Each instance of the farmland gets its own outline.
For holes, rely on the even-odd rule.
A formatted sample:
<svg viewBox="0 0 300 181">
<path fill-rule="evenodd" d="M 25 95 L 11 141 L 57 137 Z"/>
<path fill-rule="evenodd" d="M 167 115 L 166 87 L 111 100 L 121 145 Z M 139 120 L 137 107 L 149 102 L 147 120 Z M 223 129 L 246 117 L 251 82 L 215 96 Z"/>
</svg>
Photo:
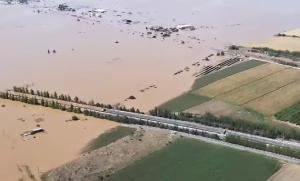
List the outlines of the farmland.
<svg viewBox="0 0 300 181">
<path fill-rule="evenodd" d="M 259 98 L 252 101 L 246 104 L 245 106 L 254 108 L 269 115 L 272 115 L 291 106 L 300 99 L 300 80 L 297 81 L 292 83 L 277 90 Z M 287 116 L 291 114 L 290 113 L 286 114 L 286 113 L 283 114 Z M 297 110 L 297 109 L 291 107 L 292 109 Z"/>
<path fill-rule="evenodd" d="M 163 181 L 167 180 L 178 181 L 192 181 L 196 180 L 203 181 L 215 181 L 219 180 L 230 181 L 265 181 L 273 174 L 280 169 L 280 165 L 277 161 L 258 155 L 231 149 L 206 143 L 191 139 L 181 139 L 148 156 L 117 172 L 108 178 L 104 179 L 107 181 L 129 181 L 133 180 L 154 181 Z M 247 168 L 245 168 L 245 163 L 247 164 Z"/>
<path fill-rule="evenodd" d="M 265 64 L 265 62 L 255 60 L 252 60 L 245 62 L 229 67 L 216 72 L 206 76 L 196 79 L 192 87 L 192 90 L 194 90 L 198 89 L 215 82 L 230 76 L 243 71 L 256 67 L 260 65 Z"/>
<path fill-rule="evenodd" d="M 244 62 L 224 69 L 203 77 L 196 79 L 193 85 L 191 90 L 196 90 L 206 86 L 219 80 L 230 76 L 243 71 L 265 64 L 265 62 L 263 62 L 255 60 L 249 60 L 251 61 Z M 166 109 L 178 112 L 179 111 L 184 111 L 190 108 L 201 104 L 207 102 L 211 100 L 212 99 L 204 95 L 196 94 L 194 92 L 190 91 L 172 99 L 166 102 L 159 106 L 159 108 L 164 109 Z"/>
<path fill-rule="evenodd" d="M 163 104 L 160 108 L 168 109 L 172 111 L 184 111 L 196 114 L 203 114 L 207 112 L 211 112 L 217 116 L 230 116 L 236 118 L 248 120 L 270 120 L 272 115 L 275 115 L 277 119 L 292 122 L 300 125 L 300 110 L 300 103 L 298 103 L 300 96 L 300 70 L 282 65 L 262 62 L 255 60 L 250 60 L 210 74 L 196 80 L 191 91 Z"/>
<path fill-rule="evenodd" d="M 284 121 L 288 121 L 294 123 L 298 125 L 300 125 L 300 101 L 297 102 L 293 105 L 275 114 L 275 116 L 276 118 Z"/>
<path fill-rule="evenodd" d="M 201 104 L 210 100 L 211 99 L 205 96 L 198 95 L 191 93 L 186 93 L 172 99 L 165 103 L 159 106 L 159 108 L 166 109 L 178 112 L 181 111 L 183 111 L 191 107 Z"/>
<path fill-rule="evenodd" d="M 290 164 L 286 164 L 277 172 L 270 178 L 266 181 L 299 181 L 300 179 L 300 169 L 299 165 Z"/>
<path fill-rule="evenodd" d="M 204 103 L 190 108 L 185 111 L 190 113 L 197 114 L 204 114 L 208 112 L 209 112 L 217 116 L 231 116 L 231 117 L 243 119 L 251 121 L 261 121 L 266 119 L 266 116 L 256 111 L 242 107 L 233 105 L 216 99 L 213 99 L 209 101 Z"/>
<path fill-rule="evenodd" d="M 277 50 L 283 50 L 296 51 L 300 51 L 300 49 L 299 38 L 289 37 L 273 37 L 265 41 L 253 44 L 250 44 L 246 46 L 249 47 L 266 47 L 271 48 Z"/>
<path fill-rule="evenodd" d="M 277 73 L 246 85 L 233 90 L 233 91 L 228 92 L 217 97 L 219 99 L 233 103 L 238 105 L 242 105 L 247 103 L 255 99 L 265 95 L 280 88 L 289 84 L 299 79 L 300 77 L 300 71 L 296 69 L 289 68 Z"/>
<path fill-rule="evenodd" d="M 136 129 L 132 128 L 131 128 L 120 126 L 117 127 L 112 129 L 100 135 L 96 138 L 90 141 L 82 151 L 84 153 L 92 151 L 98 149 L 116 141 L 124 137 L 134 133 Z"/>
<path fill-rule="evenodd" d="M 228 92 L 237 88 L 248 84 L 254 81 L 261 79 L 265 77 L 281 71 L 285 69 L 286 67 L 280 65 L 274 64 L 265 64 L 260 66 L 244 71 L 231 76 L 224 79 L 222 79 L 216 82 L 204 87 L 204 88 L 196 90 L 195 93 L 206 95 L 211 97 L 215 97 L 221 94 Z"/>
</svg>

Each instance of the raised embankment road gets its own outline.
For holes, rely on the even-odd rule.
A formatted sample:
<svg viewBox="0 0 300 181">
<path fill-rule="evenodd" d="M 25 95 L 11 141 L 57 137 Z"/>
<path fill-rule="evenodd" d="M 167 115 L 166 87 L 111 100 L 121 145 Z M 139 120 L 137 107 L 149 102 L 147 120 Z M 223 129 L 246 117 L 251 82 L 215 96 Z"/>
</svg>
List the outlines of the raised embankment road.
<svg viewBox="0 0 300 181">
<path fill-rule="evenodd" d="M 48 98 L 41 97 L 34 95 L 26 94 L 26 96 L 31 98 L 35 96 L 38 100 L 42 99 L 46 100 L 50 102 L 52 101 L 56 101 L 62 105 L 68 107 L 72 105 L 79 108 L 86 109 L 90 111 L 94 111 L 101 114 L 108 114 L 118 116 L 126 116 L 131 118 L 143 120 L 147 120 L 163 124 L 170 125 L 174 125 L 180 127 L 205 131 L 211 133 L 217 134 L 219 135 L 224 133 L 225 129 L 207 126 L 201 124 L 184 121 L 177 120 L 153 116 L 146 114 L 135 113 L 117 110 L 115 109 L 106 109 L 106 111 L 102 112 L 103 109 L 99 107 L 88 105 L 80 104 L 72 102 L 65 101 Z M 266 137 L 257 136 L 243 133 L 229 130 L 226 130 L 226 135 L 230 135 L 239 136 L 246 139 L 253 141 L 261 142 L 267 144 L 290 148 L 300 150 L 300 145 L 299 143 L 283 140 L 266 138 Z M 23 94 L 10 91 L 10 94 L 17 96 L 19 96 Z"/>
</svg>

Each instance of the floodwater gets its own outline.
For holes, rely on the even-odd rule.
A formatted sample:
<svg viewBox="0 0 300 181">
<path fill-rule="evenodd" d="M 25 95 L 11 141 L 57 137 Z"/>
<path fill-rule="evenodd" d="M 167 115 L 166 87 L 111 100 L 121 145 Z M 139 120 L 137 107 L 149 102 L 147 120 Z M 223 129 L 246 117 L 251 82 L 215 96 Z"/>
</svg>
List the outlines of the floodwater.
<svg viewBox="0 0 300 181">
<path fill-rule="evenodd" d="M 24 108 L 22 103 L 0 99 L 0 105 L 5 105 L 5 107 L 0 107 L 0 161 L 0 181 L 16 181 L 22 178 L 24 181 L 33 180 L 28 178 L 28 174 L 22 166 L 27 165 L 32 173 L 38 179 L 39 174 L 43 173 L 76 159 L 80 154 L 83 148 L 93 139 L 97 137 L 104 132 L 118 126 L 119 124 L 115 122 L 88 117 L 81 115 L 77 116 L 83 120 L 65 122 L 71 119 L 73 113 L 64 112 L 47 108 L 28 105 Z M 27 137 L 27 141 L 23 141 L 20 134 L 37 128 L 37 123 L 46 131 L 43 133 L 38 133 L 33 136 Z"/>
<path fill-rule="evenodd" d="M 0 5 L 0 90 L 10 88 L 14 85 L 21 86 L 27 84 L 34 84 L 34 89 L 53 91 L 79 97 L 87 101 L 91 99 L 95 101 L 114 104 L 118 102 L 129 107 L 133 106 L 142 110 L 146 111 L 189 89 L 193 81 L 192 73 L 200 69 L 190 64 L 200 61 L 201 66 L 211 63 L 217 59 L 207 62 L 201 60 L 212 53 L 216 53 L 215 49 L 221 49 L 230 44 L 242 44 L 259 41 L 272 36 L 276 33 L 294 29 L 300 27 L 300 1 L 294 0 L 254 0 L 250 1 L 240 0 L 165 0 L 161 1 L 149 0 L 91 0 L 65 1 L 59 0 L 57 1 L 43 1 L 26 5 Z M 161 25 L 167 27 L 176 26 L 180 24 L 192 24 L 198 29 L 194 31 L 182 31 L 166 39 L 141 37 L 141 32 L 146 33 L 146 27 Z M 80 15 L 93 8 L 107 9 L 106 13 L 101 14 L 103 18 L 88 17 L 79 21 L 70 15 Z M 54 8 L 61 3 L 66 3 L 79 11 L 76 12 L 53 12 Z M 121 23 L 122 19 L 129 19 L 140 23 L 130 25 Z M 174 73 L 186 67 L 191 67 L 190 71 L 174 76 Z M 140 90 L 155 84 L 157 88 L 150 88 L 141 93 Z M 125 101 L 130 95 L 134 96 L 138 99 Z M 57 54 L 47 53 L 48 50 L 56 49 Z M 189 37 L 198 37 L 197 41 Z M 186 44 L 180 44 L 183 40 Z M 41 13 L 36 12 L 41 9 Z"/>
</svg>

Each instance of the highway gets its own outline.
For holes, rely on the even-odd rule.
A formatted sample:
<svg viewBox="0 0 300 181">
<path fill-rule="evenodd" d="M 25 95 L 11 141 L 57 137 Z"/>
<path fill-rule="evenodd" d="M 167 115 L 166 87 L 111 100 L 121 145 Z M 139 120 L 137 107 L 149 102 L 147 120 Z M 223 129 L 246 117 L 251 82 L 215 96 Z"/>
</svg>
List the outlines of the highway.
<svg viewBox="0 0 300 181">
<path fill-rule="evenodd" d="M 218 134 L 223 134 L 225 130 L 225 129 L 207 126 L 196 123 L 189 122 L 176 120 L 148 115 L 134 113 L 116 110 L 107 110 L 106 112 L 113 114 L 121 115 L 136 118 L 150 120 L 169 124 L 173 124 L 179 126 L 187 127 L 202 130 L 207 131 Z M 226 130 L 226 135 L 240 136 L 240 137 L 255 141 L 261 142 L 272 145 L 287 147 L 295 149 L 300 150 L 300 145 L 299 143 L 283 140 L 266 138 L 266 137 L 257 136 L 243 133 L 229 130 Z"/>
<path fill-rule="evenodd" d="M 102 109 L 102 108 L 94 106 L 89 105 L 85 105 L 72 102 L 65 101 L 48 98 L 41 97 L 33 95 L 27 94 L 25 94 L 29 97 L 35 97 L 39 100 L 42 98 L 50 102 L 52 101 L 56 101 L 59 103 L 68 107 L 72 104 L 74 107 L 78 107 L 84 109 L 93 110 L 91 111 L 96 111 L 101 114 L 108 114 L 118 116 L 125 116 L 136 119 L 147 120 L 153 121 L 164 124 L 175 125 L 179 127 L 183 127 L 188 128 L 202 130 L 210 133 L 214 133 L 219 135 L 224 133 L 225 129 L 215 127 L 207 126 L 201 124 L 183 121 L 153 116 L 145 114 L 135 113 L 117 110 L 115 109 L 106 109 L 106 111 L 101 113 Z M 273 139 L 268 138 L 259 136 L 252 135 L 234 131 L 228 130 L 226 130 L 226 135 L 240 136 L 240 137 L 254 141 L 262 142 L 262 143 L 279 146 L 292 148 L 293 149 L 300 150 L 300 144 L 298 143 L 285 140 Z M 18 95 L 22 95 L 22 93 L 18 93 L 10 91 L 9 92 L 9 93 L 17 96 Z"/>
</svg>

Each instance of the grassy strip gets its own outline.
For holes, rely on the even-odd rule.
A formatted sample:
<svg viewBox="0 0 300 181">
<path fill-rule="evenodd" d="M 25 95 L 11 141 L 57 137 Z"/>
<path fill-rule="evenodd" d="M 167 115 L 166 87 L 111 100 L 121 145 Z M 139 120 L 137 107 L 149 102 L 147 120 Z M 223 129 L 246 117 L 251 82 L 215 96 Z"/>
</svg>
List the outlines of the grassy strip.
<svg viewBox="0 0 300 181">
<path fill-rule="evenodd" d="M 192 90 L 195 90 L 206 86 L 219 80 L 230 76 L 246 70 L 253 68 L 266 63 L 267 62 L 264 62 L 256 60 L 249 60 L 251 61 L 244 62 L 216 72 L 206 76 L 196 79 L 192 87 Z"/>
<path fill-rule="evenodd" d="M 121 126 L 116 127 L 118 128 L 114 128 L 102 134 L 101 134 L 96 138 L 90 141 L 87 145 L 82 151 L 82 153 L 84 153 L 92 151 L 108 145 L 122 138 L 134 133 L 137 130 L 134 128 L 125 127 Z"/>
<path fill-rule="evenodd" d="M 166 102 L 159 106 L 160 107 L 158 108 L 171 110 L 175 112 L 183 111 L 195 106 L 211 100 L 211 98 L 205 96 L 193 94 L 194 93 L 185 93 L 181 95 Z"/>
<path fill-rule="evenodd" d="M 237 136 L 236 136 L 228 135 L 230 136 L 226 136 L 226 142 L 227 142 L 244 146 L 257 149 L 266 151 L 274 153 L 292 157 L 300 159 L 300 151 L 285 147 L 276 146 L 270 145 L 268 145 L 264 143 L 259 142 L 251 141 L 247 139 L 241 138 Z"/>
<path fill-rule="evenodd" d="M 297 124 L 298 125 L 300 125 L 300 101 L 297 102 L 293 105 L 275 114 L 275 117 L 280 120 L 285 121 L 286 121 Z"/>
<path fill-rule="evenodd" d="M 215 181 L 220 180 L 229 181 L 265 181 L 272 175 L 282 167 L 277 160 L 267 158 L 263 156 L 247 152 L 240 151 L 234 149 L 207 143 L 192 139 L 179 139 L 168 146 L 150 155 L 115 173 L 108 178 L 104 179 L 106 181 L 131 181 L 135 180 L 144 181 L 164 181 L 168 180 L 177 181 L 193 181 L 197 180 L 202 181 Z M 245 162 L 247 166 L 245 170 Z"/>
</svg>

